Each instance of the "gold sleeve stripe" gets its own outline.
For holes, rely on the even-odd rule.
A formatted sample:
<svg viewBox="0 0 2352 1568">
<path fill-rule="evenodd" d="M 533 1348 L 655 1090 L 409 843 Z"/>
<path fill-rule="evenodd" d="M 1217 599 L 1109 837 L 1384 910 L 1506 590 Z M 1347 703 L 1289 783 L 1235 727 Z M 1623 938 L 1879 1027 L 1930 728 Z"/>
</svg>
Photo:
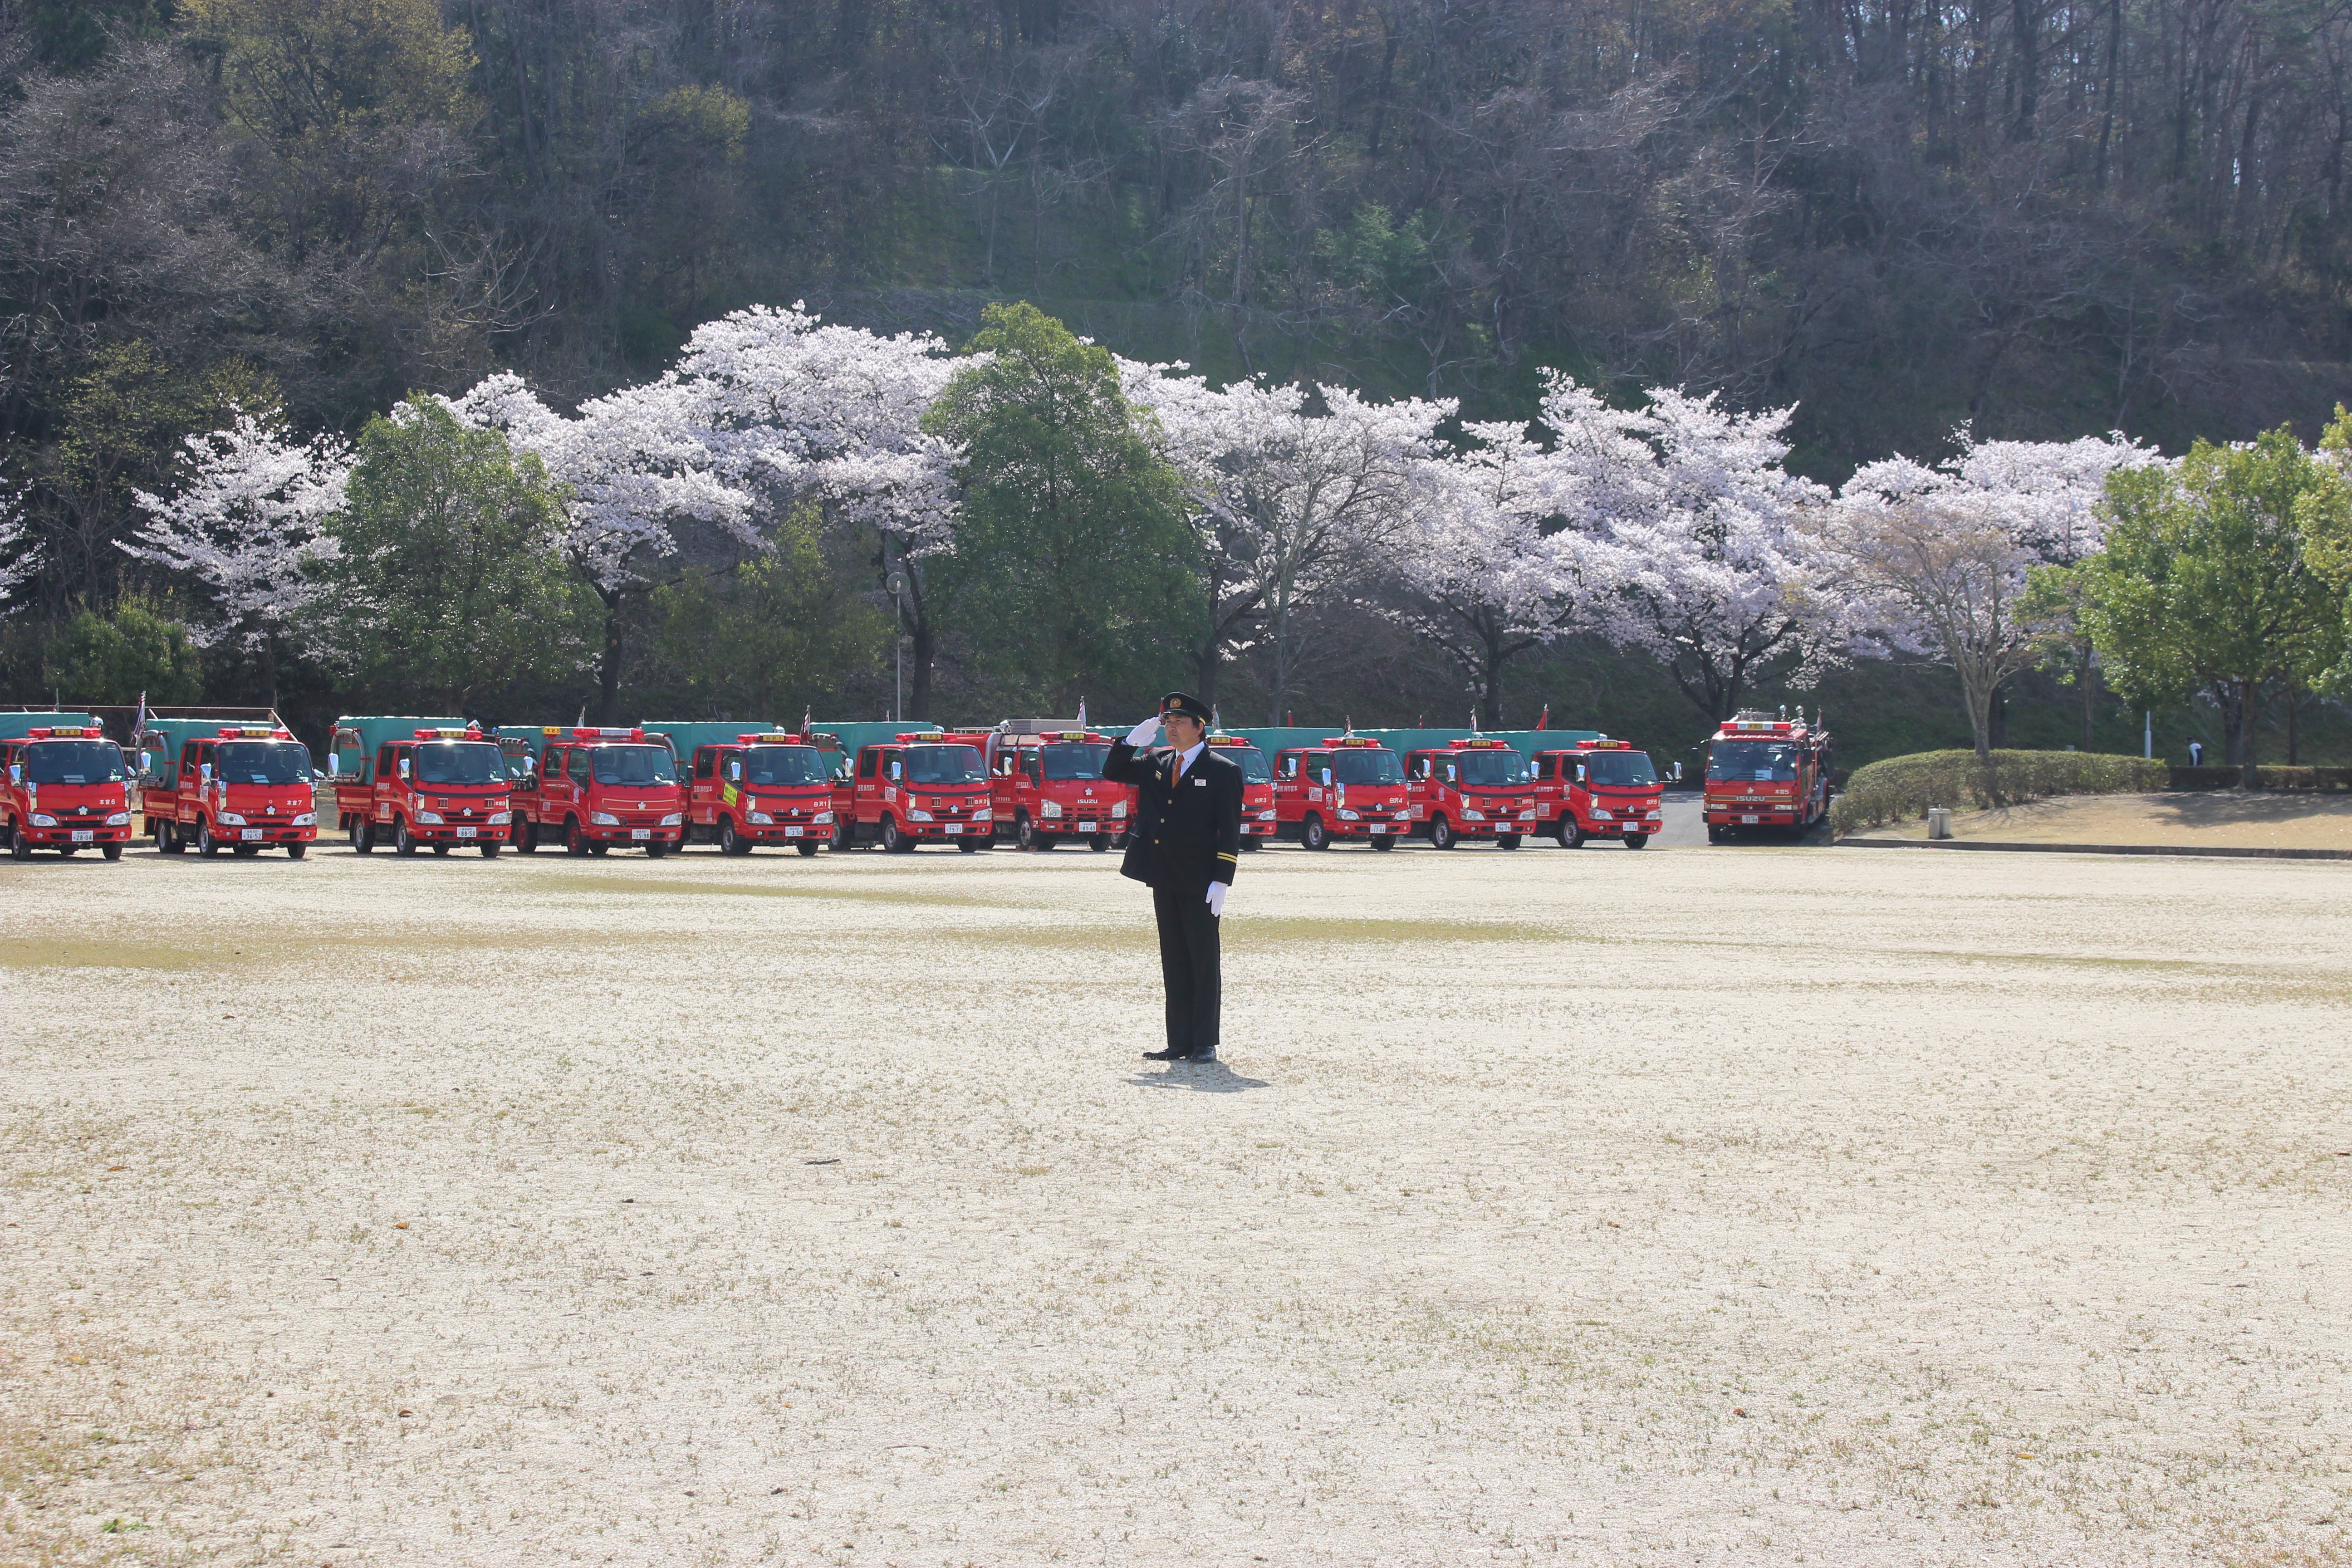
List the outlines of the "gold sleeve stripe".
<svg viewBox="0 0 2352 1568">
<path fill-rule="evenodd" d="M 1227 853 L 1220 852 L 1215 858 L 1219 859 L 1237 862 L 1237 855 L 1234 853 Z"/>
</svg>

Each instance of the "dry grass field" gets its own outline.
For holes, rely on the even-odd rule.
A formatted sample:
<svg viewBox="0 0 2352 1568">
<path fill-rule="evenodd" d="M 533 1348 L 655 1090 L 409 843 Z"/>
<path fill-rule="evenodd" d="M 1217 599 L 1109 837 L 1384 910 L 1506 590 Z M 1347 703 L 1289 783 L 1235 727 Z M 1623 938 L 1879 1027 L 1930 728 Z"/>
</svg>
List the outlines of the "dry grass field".
<svg viewBox="0 0 2352 1568">
<path fill-rule="evenodd" d="M 2226 790 L 2059 797 L 2003 808 L 1954 813 L 1953 837 L 2002 842 L 2180 846 L 2352 850 L 2352 796 L 2331 794 Z M 1926 838 L 1924 820 L 1863 830 L 1864 837 Z"/>
<path fill-rule="evenodd" d="M 42 860 L 0 876 L 0 1563 L 850 1564 L 2309 1564 L 2352 1563 L 2351 872 L 2335 865 L 1767 849 L 1269 852 L 1247 858 L 1228 922 L 1227 1066 L 1161 1069 L 1147 900 L 1100 856 L 369 859 L 328 845 L 308 860 Z"/>
</svg>

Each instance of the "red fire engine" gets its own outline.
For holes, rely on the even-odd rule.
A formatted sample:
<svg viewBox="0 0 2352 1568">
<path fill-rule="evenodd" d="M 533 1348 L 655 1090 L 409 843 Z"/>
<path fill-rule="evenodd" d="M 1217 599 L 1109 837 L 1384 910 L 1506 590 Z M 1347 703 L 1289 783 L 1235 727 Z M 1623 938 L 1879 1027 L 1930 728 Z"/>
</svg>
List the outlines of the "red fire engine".
<svg viewBox="0 0 2352 1568">
<path fill-rule="evenodd" d="M 1013 843 L 1022 849 L 1052 850 L 1066 840 L 1085 840 L 1096 852 L 1106 851 L 1126 831 L 1134 795 L 1129 787 L 1104 780 L 1100 773 L 1111 737 L 1086 730 L 1027 731 L 1002 725 L 994 731 L 950 732 L 950 742 L 971 745 L 981 751 L 991 782 L 992 820 L 998 832 L 1010 832 Z"/>
<path fill-rule="evenodd" d="M 643 847 L 649 857 L 658 858 L 680 844 L 685 805 L 668 745 L 646 741 L 642 728 L 547 727 L 541 729 L 542 749 L 523 752 L 524 776 L 513 783 L 516 847 L 526 853 L 535 850 L 542 837 L 559 838 L 569 854 L 604 856 L 614 844 Z"/>
<path fill-rule="evenodd" d="M 26 860 L 35 847 L 54 848 L 68 857 L 85 847 L 97 847 L 107 860 L 119 860 L 131 835 L 127 763 L 121 748 L 94 726 L 31 728 L 23 736 L 0 742 L 0 821 L 13 858 Z"/>
<path fill-rule="evenodd" d="M 890 742 L 863 745 L 859 750 L 852 785 L 853 820 L 844 825 L 851 846 L 862 838 L 878 842 L 887 852 L 908 852 L 925 840 L 953 841 L 962 852 L 976 852 L 991 843 L 994 827 L 987 768 L 979 749 L 968 741 L 952 741 L 945 731 L 903 732 Z"/>
<path fill-rule="evenodd" d="M 457 847 L 476 847 L 484 858 L 496 858 L 514 834 L 510 786 L 499 742 L 485 736 L 478 724 L 415 728 L 405 737 L 389 738 L 366 732 L 376 727 L 364 721 L 337 725 L 331 749 L 336 814 L 357 853 L 371 853 L 380 841 L 389 840 L 397 854 L 412 857 L 422 846 L 443 857 Z M 355 761 L 349 772 L 341 764 L 347 754 Z M 372 756 L 365 748 L 369 738 L 377 740 Z"/>
<path fill-rule="evenodd" d="M 310 752 L 285 729 L 268 725 L 220 726 L 215 736 L 185 739 L 176 763 L 141 789 L 141 811 L 162 852 L 182 853 L 192 844 L 207 857 L 231 847 L 239 857 L 250 857 L 274 845 L 299 860 L 318 834 Z"/>
<path fill-rule="evenodd" d="M 1703 806 L 1710 843 L 1724 843 L 1748 828 L 1777 827 L 1800 835 L 1827 814 L 1832 767 L 1832 742 L 1818 715 L 1809 726 L 1801 712 L 1795 721 L 1751 710 L 1724 722 L 1709 742 Z"/>
<path fill-rule="evenodd" d="M 1255 851 L 1276 833 L 1277 825 L 1272 770 L 1263 752 L 1246 737 L 1212 732 L 1205 742 L 1241 768 L 1244 781 L 1241 846 L 1244 851 Z"/>
<path fill-rule="evenodd" d="M 1406 754 L 1405 766 L 1412 817 L 1435 848 L 1449 849 L 1462 837 L 1490 838 L 1502 849 L 1517 849 L 1524 834 L 1535 831 L 1537 804 L 1525 758 L 1506 741 L 1489 738 L 1456 739 L 1443 749 L 1416 750 Z"/>
<path fill-rule="evenodd" d="M 1318 746 L 1284 749 L 1276 756 L 1272 785 L 1278 831 L 1315 851 L 1328 847 L 1334 837 L 1363 838 L 1378 850 L 1391 850 L 1400 836 L 1411 831 L 1412 819 L 1405 778 L 1396 754 L 1373 738 L 1351 736 L 1329 737 Z"/>
<path fill-rule="evenodd" d="M 1589 837 L 1619 837 L 1629 848 L 1641 849 L 1662 826 L 1662 785 L 1647 753 L 1621 740 L 1592 740 L 1570 748 L 1538 752 L 1534 767 L 1538 825 L 1547 825 L 1563 847 L 1580 848 Z"/>
<path fill-rule="evenodd" d="M 746 855 L 761 843 L 789 844 L 803 857 L 813 857 L 835 834 L 832 767 L 813 737 L 794 732 L 742 732 L 733 742 L 697 746 L 692 754 L 688 826 L 709 826 L 724 854 Z"/>
</svg>

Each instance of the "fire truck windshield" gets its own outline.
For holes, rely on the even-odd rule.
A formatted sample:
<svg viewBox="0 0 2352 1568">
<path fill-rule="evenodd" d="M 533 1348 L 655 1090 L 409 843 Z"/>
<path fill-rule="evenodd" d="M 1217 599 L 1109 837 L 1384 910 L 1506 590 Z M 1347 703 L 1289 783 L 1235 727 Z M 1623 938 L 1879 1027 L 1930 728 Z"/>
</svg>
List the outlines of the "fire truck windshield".
<svg viewBox="0 0 2352 1568">
<path fill-rule="evenodd" d="M 505 782 L 506 776 L 502 757 L 496 743 L 482 742 L 442 742 L 419 744 L 415 749 L 414 773 L 417 783 L 443 785 L 480 785 Z"/>
<path fill-rule="evenodd" d="M 832 777 L 820 752 L 814 747 L 796 745 L 760 745 L 747 748 L 743 753 L 743 782 L 749 784 L 774 787 L 823 784 Z"/>
<path fill-rule="evenodd" d="M 307 748 L 297 742 L 224 742 L 217 747 L 216 775 L 231 784 L 283 785 L 308 782 L 311 763 Z"/>
<path fill-rule="evenodd" d="M 31 784 L 78 784 L 121 782 L 125 778 L 124 763 L 121 748 L 110 742 L 75 741 L 35 742 L 26 749 L 25 779 Z"/>
<path fill-rule="evenodd" d="M 1635 787 L 1654 785 L 1659 782 L 1650 759 L 1644 752 L 1612 751 L 1589 753 L 1584 758 L 1588 784 L 1607 787 Z"/>
<path fill-rule="evenodd" d="M 1102 766 L 1108 751 L 1108 744 L 1060 743 L 1041 747 L 1044 779 L 1048 782 L 1090 781 L 1101 779 Z"/>
<path fill-rule="evenodd" d="M 1240 765 L 1244 782 L 1250 784 L 1271 783 L 1272 777 L 1271 769 L 1263 752 L 1254 746 L 1220 748 L 1217 752 Z"/>
<path fill-rule="evenodd" d="M 960 784 L 983 782 L 986 775 L 979 750 L 964 745 L 910 745 L 905 751 L 905 773 L 907 782 L 922 784 Z"/>
<path fill-rule="evenodd" d="M 1464 785 L 1490 787 L 1523 784 L 1528 782 L 1529 776 L 1526 760 L 1516 750 L 1502 749 L 1465 752 L 1454 754 L 1452 760 L 1458 770 L 1459 783 Z"/>
<path fill-rule="evenodd" d="M 1709 750 L 1707 779 L 1717 782 L 1731 781 L 1791 782 L 1797 777 L 1798 749 L 1793 743 L 1754 741 L 1716 742 Z"/>
<path fill-rule="evenodd" d="M 1334 751 L 1330 755 L 1333 782 L 1337 784 L 1360 785 L 1403 784 L 1403 774 L 1396 754 L 1387 749 Z"/>
<path fill-rule="evenodd" d="M 672 755 L 667 746 L 626 744 L 591 747 L 593 782 L 601 784 L 638 785 L 676 784 Z"/>
</svg>

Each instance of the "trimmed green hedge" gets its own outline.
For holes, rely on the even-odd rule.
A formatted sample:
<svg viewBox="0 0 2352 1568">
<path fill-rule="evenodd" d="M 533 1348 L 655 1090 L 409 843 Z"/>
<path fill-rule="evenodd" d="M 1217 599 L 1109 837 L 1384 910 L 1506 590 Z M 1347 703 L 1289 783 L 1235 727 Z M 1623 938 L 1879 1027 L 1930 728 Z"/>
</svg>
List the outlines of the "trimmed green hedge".
<svg viewBox="0 0 2352 1568">
<path fill-rule="evenodd" d="M 1966 808 L 2007 805 L 2053 795 L 2151 791 L 2167 788 L 2170 771 L 2166 763 L 2126 755 L 2069 752 L 1994 750 L 1989 768 L 1979 763 L 1972 750 L 1948 750 L 1885 759 L 1856 770 L 1831 808 L 1831 825 L 1838 833 L 1923 816 L 1930 806 Z"/>
<path fill-rule="evenodd" d="M 2263 765 L 2256 766 L 2255 788 L 2265 790 L 2309 790 L 2330 791 L 2352 789 L 2352 768 Z M 2206 766 L 2195 767 L 2175 766 L 2169 769 L 2169 788 L 2176 790 L 2231 789 L 2241 786 L 2242 770 L 2236 767 Z"/>
</svg>

